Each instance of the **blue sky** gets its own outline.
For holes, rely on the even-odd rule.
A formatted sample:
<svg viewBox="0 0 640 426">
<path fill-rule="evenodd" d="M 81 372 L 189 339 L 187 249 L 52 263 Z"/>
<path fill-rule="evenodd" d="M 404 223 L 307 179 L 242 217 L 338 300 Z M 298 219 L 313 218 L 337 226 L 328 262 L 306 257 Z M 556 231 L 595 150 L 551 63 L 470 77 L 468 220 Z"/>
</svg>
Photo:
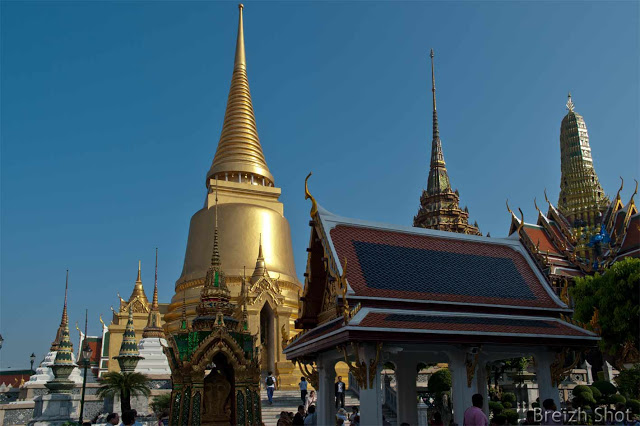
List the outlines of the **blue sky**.
<svg viewBox="0 0 640 426">
<path fill-rule="evenodd" d="M 560 173 L 559 132 L 568 90 L 587 123 L 596 170 L 608 195 L 615 195 L 621 174 L 625 179 L 625 203 L 639 174 L 639 6 L 637 2 L 294 2 L 246 2 L 245 29 L 249 78 L 258 128 L 266 159 L 279 187 L 291 227 L 298 276 L 304 272 L 309 206 L 303 195 L 303 178 L 312 169 L 311 190 L 322 206 L 341 215 L 410 226 L 427 179 L 431 136 L 431 114 L 429 48 L 435 48 L 440 129 L 450 179 L 482 232 L 504 237 L 510 224 L 504 201 L 524 209 L 526 220 L 535 221 L 533 198 L 543 199 L 543 188 L 557 201 Z M 182 265 L 190 217 L 202 206 L 205 194 L 204 180 L 219 138 L 233 64 L 237 22 L 236 2 L 1 2 L 1 176 L 1 257 L 0 332 L 6 340 L 0 354 L 0 367 L 26 368 L 32 351 L 40 358 L 46 353 L 60 319 L 66 267 L 70 269 L 69 315 L 72 323 L 83 321 L 85 307 L 90 312 L 90 333 L 99 333 L 99 313 L 108 318 L 117 293 L 130 294 L 140 258 L 146 288 L 152 288 L 154 247 L 159 247 L 159 285 L 161 302 L 169 302 Z"/>
</svg>

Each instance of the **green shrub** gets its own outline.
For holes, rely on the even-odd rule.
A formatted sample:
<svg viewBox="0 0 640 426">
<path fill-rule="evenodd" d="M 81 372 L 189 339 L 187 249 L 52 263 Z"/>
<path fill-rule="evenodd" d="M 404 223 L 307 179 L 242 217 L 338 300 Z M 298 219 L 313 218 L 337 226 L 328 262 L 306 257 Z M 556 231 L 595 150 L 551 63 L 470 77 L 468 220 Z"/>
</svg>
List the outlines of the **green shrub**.
<svg viewBox="0 0 640 426">
<path fill-rule="evenodd" d="M 495 401 L 489 401 L 488 405 L 491 412 L 492 411 L 494 414 L 494 416 L 500 414 L 504 409 L 504 405 L 503 407 L 502 403 Z"/>
<path fill-rule="evenodd" d="M 574 407 L 580 407 L 584 408 L 587 406 L 593 406 L 597 403 L 593 395 L 592 389 L 587 386 L 579 385 L 573 388 L 573 392 L 572 403 Z"/>
<path fill-rule="evenodd" d="M 623 395 L 615 394 L 614 395 L 610 395 L 608 398 L 608 403 L 611 404 L 615 405 L 618 404 L 624 404 L 626 403 L 626 399 Z"/>
<path fill-rule="evenodd" d="M 508 402 L 512 404 L 516 402 L 516 397 L 514 393 L 510 392 L 504 392 L 502 396 L 502 402 Z"/>
<path fill-rule="evenodd" d="M 630 399 L 626 401 L 626 407 L 630 409 L 633 414 L 640 414 L 640 401 L 638 400 Z"/>
<path fill-rule="evenodd" d="M 598 371 L 597 373 L 597 377 L 598 381 L 604 381 L 605 379 L 604 375 L 604 371 Z"/>
<path fill-rule="evenodd" d="M 428 388 L 429 392 L 433 393 L 438 394 L 449 391 L 451 388 L 452 382 L 451 375 L 449 370 L 445 368 L 437 371 L 429 378 L 428 384 Z"/>
<path fill-rule="evenodd" d="M 518 425 L 519 420 L 519 416 L 516 410 L 514 409 L 507 409 L 503 411 L 502 415 L 506 416 L 509 425 Z"/>
<path fill-rule="evenodd" d="M 616 388 L 613 384 L 608 381 L 604 380 L 600 380 L 593 382 L 592 386 L 596 388 L 600 391 L 603 396 L 607 396 L 612 395 L 617 393 L 617 389 Z"/>
<path fill-rule="evenodd" d="M 503 402 L 502 404 L 505 409 L 509 409 L 513 407 L 513 405 L 509 402 Z"/>
<path fill-rule="evenodd" d="M 592 392 L 594 398 L 597 400 L 597 399 L 602 397 L 602 393 L 597 388 L 593 386 L 589 386 L 589 388 Z"/>
<path fill-rule="evenodd" d="M 538 408 L 540 407 L 540 403 L 536 401 L 537 402 L 533 402 L 531 405 L 532 408 Z"/>
<path fill-rule="evenodd" d="M 508 421 L 507 416 L 504 415 L 504 414 L 501 414 L 494 416 L 492 423 L 494 423 L 498 425 L 504 425 Z"/>
<path fill-rule="evenodd" d="M 573 393 L 574 395 L 579 394 L 586 392 L 591 393 L 593 396 L 593 391 L 590 387 L 583 385 L 578 385 L 573 388 Z"/>
</svg>

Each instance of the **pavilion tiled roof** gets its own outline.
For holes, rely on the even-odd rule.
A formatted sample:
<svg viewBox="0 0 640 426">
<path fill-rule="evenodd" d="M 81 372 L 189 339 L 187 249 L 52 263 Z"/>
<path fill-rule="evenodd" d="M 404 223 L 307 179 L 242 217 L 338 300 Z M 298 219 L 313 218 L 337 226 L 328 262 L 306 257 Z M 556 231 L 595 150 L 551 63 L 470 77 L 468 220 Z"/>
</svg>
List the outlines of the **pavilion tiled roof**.
<svg viewBox="0 0 640 426">
<path fill-rule="evenodd" d="M 435 332 L 449 332 L 453 334 L 462 334 L 466 333 L 490 335 L 501 334 L 535 335 L 547 337 L 562 336 L 595 337 L 594 334 L 570 325 L 562 321 L 550 318 L 523 318 L 503 316 L 473 315 L 454 315 L 399 313 L 388 313 L 370 312 L 357 324 L 361 327 L 424 330 Z"/>
<path fill-rule="evenodd" d="M 339 224 L 329 231 L 337 256 L 341 262 L 346 258 L 348 262 L 347 281 L 357 296 L 362 296 L 478 304 L 486 304 L 529 307 L 560 308 L 564 307 L 552 298 L 543 277 L 537 275 L 533 265 L 525 259 L 524 251 L 515 250 L 512 245 L 501 243 L 499 239 L 480 237 L 450 238 L 444 233 L 429 231 L 419 233 L 359 226 L 351 224 Z"/>
</svg>

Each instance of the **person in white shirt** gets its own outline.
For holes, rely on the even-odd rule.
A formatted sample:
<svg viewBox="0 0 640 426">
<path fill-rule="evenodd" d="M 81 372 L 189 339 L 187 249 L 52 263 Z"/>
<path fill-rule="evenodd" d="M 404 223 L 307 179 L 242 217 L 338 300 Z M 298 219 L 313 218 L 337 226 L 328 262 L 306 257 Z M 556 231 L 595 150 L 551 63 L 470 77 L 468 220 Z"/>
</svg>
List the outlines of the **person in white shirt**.
<svg viewBox="0 0 640 426">
<path fill-rule="evenodd" d="M 272 402 L 274 392 L 276 388 L 276 380 L 271 371 L 269 371 L 267 376 L 265 380 L 266 387 L 269 404 L 273 405 L 273 400 Z"/>
<path fill-rule="evenodd" d="M 299 387 L 301 394 L 301 399 L 303 404 L 307 403 L 306 402 L 307 388 L 307 382 L 305 378 L 306 377 L 301 377 L 300 384 L 299 382 Z"/>
<path fill-rule="evenodd" d="M 344 408 L 345 394 L 346 387 L 344 382 L 342 381 L 342 377 L 338 375 L 338 380 L 335 384 L 335 397 L 336 409 L 340 408 Z"/>
</svg>

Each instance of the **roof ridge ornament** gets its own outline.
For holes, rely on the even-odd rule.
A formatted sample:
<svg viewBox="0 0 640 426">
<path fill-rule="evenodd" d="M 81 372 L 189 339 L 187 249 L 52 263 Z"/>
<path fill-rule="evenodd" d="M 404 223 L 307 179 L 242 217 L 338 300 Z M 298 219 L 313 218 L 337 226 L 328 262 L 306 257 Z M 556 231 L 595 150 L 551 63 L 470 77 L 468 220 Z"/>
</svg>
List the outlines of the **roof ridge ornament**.
<svg viewBox="0 0 640 426">
<path fill-rule="evenodd" d="M 305 200 L 307 199 L 311 199 L 312 205 L 310 212 L 310 215 L 313 220 L 317 214 L 318 210 L 318 206 L 316 201 L 314 197 L 310 194 L 308 187 L 308 180 L 312 174 L 312 172 L 309 172 L 309 173 L 305 179 Z"/>
</svg>

